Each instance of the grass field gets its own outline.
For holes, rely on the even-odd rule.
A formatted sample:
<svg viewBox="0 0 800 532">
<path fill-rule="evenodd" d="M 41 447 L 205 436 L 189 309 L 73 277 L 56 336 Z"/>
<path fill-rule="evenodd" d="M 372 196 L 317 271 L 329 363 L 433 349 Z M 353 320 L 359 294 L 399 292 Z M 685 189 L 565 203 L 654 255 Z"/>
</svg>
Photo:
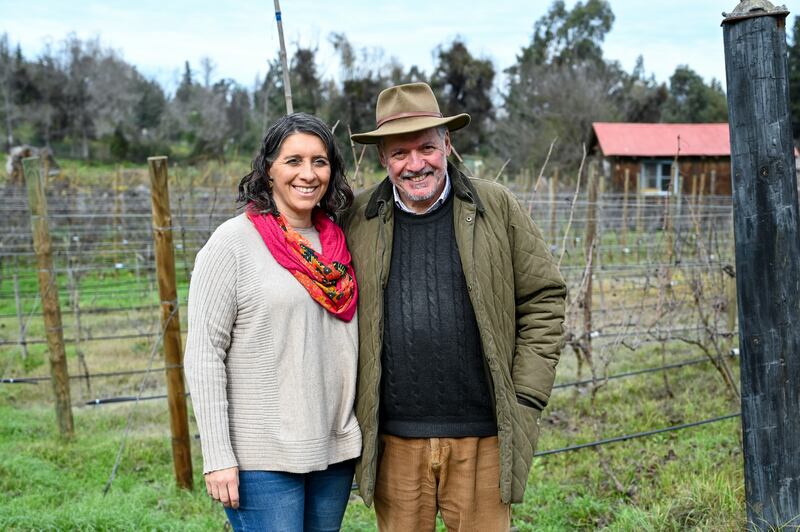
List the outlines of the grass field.
<svg viewBox="0 0 800 532">
<path fill-rule="evenodd" d="M 56 433 L 53 407 L 48 403 L 49 383 L 34 385 L 5 385 L 0 390 L 0 529 L 15 530 L 221 530 L 226 522 L 221 508 L 210 501 L 202 488 L 199 441 L 193 441 L 195 490 L 191 493 L 174 487 L 166 406 L 162 401 L 75 408 L 76 437 L 73 441 L 63 442 Z M 739 419 L 735 419 L 605 446 L 536 458 L 524 502 L 513 509 L 514 526 L 521 530 L 739 530 L 745 526 Z M 611 381 L 597 396 L 595 406 L 586 390 L 568 388 L 555 391 L 542 428 L 541 451 L 599 439 L 679 424 L 736 411 L 737 405 L 727 398 L 724 385 L 708 365 L 698 365 L 671 371 L 668 385 L 674 397 L 669 398 L 663 374 Z M 354 495 L 344 521 L 343 530 L 374 530 L 374 517 Z M 132 408 L 135 413 L 117 477 L 107 495 L 103 495 Z M 615 371 L 642 364 L 632 358 L 614 363 Z M 571 371 L 570 355 L 564 354 L 564 375 Z"/>
</svg>

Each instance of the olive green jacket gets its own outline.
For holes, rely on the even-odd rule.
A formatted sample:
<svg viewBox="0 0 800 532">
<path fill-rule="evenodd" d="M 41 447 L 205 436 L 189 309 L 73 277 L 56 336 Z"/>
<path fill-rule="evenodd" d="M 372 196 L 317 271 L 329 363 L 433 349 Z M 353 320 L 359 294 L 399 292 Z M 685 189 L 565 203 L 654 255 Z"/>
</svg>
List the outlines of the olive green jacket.
<svg viewBox="0 0 800 532">
<path fill-rule="evenodd" d="M 454 192 L 454 230 L 469 294 L 476 316 L 497 419 L 501 469 L 500 492 L 503 503 L 521 503 L 538 437 L 538 417 L 549 400 L 562 340 L 566 287 L 540 232 L 509 190 L 492 182 L 464 177 L 454 166 L 447 165 Z M 356 472 L 362 498 L 368 506 L 372 503 L 379 455 L 379 410 L 382 339 L 384 323 L 384 291 L 388 277 L 392 248 L 394 203 L 392 185 L 388 179 L 359 195 L 343 222 L 359 286 L 359 368 L 356 398 L 356 413 L 363 435 L 362 456 Z"/>
</svg>

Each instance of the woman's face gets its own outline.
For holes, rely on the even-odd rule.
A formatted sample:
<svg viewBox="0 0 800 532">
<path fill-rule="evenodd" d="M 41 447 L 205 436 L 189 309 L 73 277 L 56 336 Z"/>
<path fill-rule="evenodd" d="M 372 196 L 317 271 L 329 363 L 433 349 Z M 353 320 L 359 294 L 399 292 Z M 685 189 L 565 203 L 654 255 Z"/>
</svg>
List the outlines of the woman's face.
<svg viewBox="0 0 800 532">
<path fill-rule="evenodd" d="M 269 170 L 269 175 L 272 180 L 272 195 L 279 212 L 285 216 L 290 224 L 295 227 L 309 227 L 311 223 L 311 211 L 320 202 L 328 187 L 331 175 L 331 166 L 325 145 L 317 135 L 302 133 L 294 133 L 286 138 L 281 145 L 278 155 Z"/>
</svg>

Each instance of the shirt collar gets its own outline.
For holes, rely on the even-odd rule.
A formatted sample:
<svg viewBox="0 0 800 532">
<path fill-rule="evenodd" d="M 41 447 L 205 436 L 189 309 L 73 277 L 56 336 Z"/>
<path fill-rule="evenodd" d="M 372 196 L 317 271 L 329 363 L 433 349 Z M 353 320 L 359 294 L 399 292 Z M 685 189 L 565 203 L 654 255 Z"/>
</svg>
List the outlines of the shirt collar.
<svg viewBox="0 0 800 532">
<path fill-rule="evenodd" d="M 403 203 L 396 186 L 392 185 L 394 197 L 395 206 L 405 212 L 417 215 L 426 214 L 436 210 L 442 206 L 450 193 L 451 185 L 449 174 L 445 171 L 445 186 L 439 198 L 423 213 L 418 213 L 410 209 Z"/>
</svg>

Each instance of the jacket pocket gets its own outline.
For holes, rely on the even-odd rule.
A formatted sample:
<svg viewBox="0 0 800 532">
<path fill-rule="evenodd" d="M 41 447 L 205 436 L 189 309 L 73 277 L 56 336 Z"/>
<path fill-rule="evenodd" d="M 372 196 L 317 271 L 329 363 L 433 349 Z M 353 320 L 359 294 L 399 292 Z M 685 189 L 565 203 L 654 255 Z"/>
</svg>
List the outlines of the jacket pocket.
<svg viewBox="0 0 800 532">
<path fill-rule="evenodd" d="M 520 435 L 515 433 L 513 437 L 515 441 L 519 440 L 523 447 L 530 447 L 529 452 L 524 457 L 529 463 L 532 458 L 537 446 L 539 436 L 541 411 L 537 408 L 525 405 L 517 402 L 516 407 L 519 424 L 518 427 L 522 430 Z"/>
<path fill-rule="evenodd" d="M 515 402 L 515 409 L 512 438 L 513 446 L 512 471 L 513 475 L 511 501 L 513 503 L 522 501 L 533 457 L 537 446 L 539 435 L 539 421 L 542 412 L 538 409 Z"/>
</svg>

